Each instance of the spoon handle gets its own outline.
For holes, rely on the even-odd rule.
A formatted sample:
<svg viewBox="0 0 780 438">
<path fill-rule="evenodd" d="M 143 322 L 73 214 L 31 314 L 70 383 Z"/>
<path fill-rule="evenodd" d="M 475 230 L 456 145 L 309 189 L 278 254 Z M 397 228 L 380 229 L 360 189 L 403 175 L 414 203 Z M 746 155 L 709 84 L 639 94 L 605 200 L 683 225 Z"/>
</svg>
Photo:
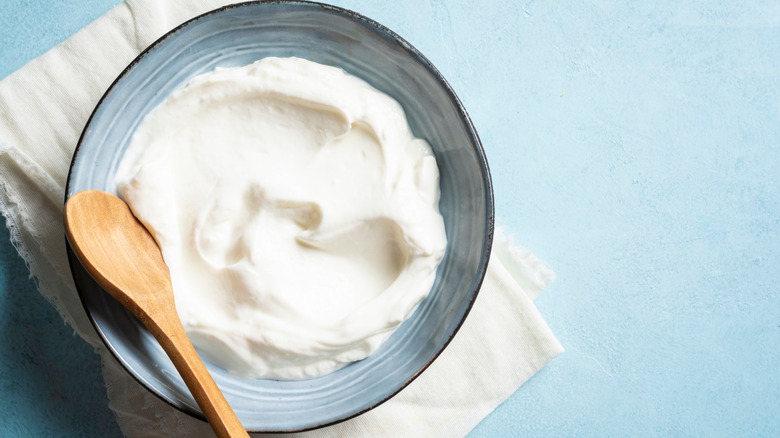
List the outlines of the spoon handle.
<svg viewBox="0 0 780 438">
<path fill-rule="evenodd" d="M 178 317 L 169 317 L 168 312 L 162 312 L 146 321 L 142 321 L 158 341 L 173 363 L 211 426 L 219 438 L 245 437 L 249 436 L 219 389 L 191 343 Z"/>
</svg>

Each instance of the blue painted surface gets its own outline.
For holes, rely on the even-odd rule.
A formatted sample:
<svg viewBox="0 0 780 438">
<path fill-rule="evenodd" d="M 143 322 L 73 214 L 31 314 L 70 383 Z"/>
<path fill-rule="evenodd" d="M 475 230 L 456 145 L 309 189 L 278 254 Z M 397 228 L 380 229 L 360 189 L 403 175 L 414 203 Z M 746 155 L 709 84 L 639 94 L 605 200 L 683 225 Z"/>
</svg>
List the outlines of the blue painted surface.
<svg viewBox="0 0 780 438">
<path fill-rule="evenodd" d="M 357 0 L 335 2 L 379 21 L 404 36 L 442 71 L 464 102 L 482 138 L 494 177 L 497 213 L 502 223 L 557 271 L 559 277 L 537 301 L 538 307 L 567 350 L 527 383 L 474 430 L 472 436 L 777 436 L 780 432 L 780 72 L 780 5 L 761 2 L 545 2 L 502 2 L 432 1 L 363 2 Z M 0 76 L 6 75 L 102 13 L 114 2 L 62 0 L 45 2 L 5 1 L 0 23 Z M 26 436 L 46 430 L 49 415 L 8 399 L 10 393 L 36 400 L 95 397 L 98 363 L 85 346 L 77 355 L 84 363 L 84 384 L 39 385 L 15 363 L 26 353 L 0 346 L 0 397 L 17 417 L 0 419 L 0 436 Z M 32 289 L 9 244 L 3 244 L 2 312 L 5 316 L 18 281 Z M 56 316 L 43 300 L 29 299 L 12 312 L 45 317 L 24 319 L 44 338 Z M 61 436 L 100 435 L 113 427 L 100 420 L 63 429 Z M 1 339 L 13 339 L 14 326 L 3 325 Z M 78 412 L 69 402 L 52 402 L 64 412 Z M 51 345 L 73 339 L 66 328 Z M 59 371 L 69 379 L 76 373 Z"/>
<path fill-rule="evenodd" d="M 10 244 L 8 231 L 4 226 L 0 228 L 0 237 L 3 243 L 0 247 L 0 398 L 0 437 L 58 436 L 67 437 L 91 436 L 108 438 L 121 436 L 112 413 L 108 410 L 106 392 L 100 373 L 100 358 L 92 352 L 91 347 L 80 339 L 38 291 L 24 264 Z"/>
</svg>

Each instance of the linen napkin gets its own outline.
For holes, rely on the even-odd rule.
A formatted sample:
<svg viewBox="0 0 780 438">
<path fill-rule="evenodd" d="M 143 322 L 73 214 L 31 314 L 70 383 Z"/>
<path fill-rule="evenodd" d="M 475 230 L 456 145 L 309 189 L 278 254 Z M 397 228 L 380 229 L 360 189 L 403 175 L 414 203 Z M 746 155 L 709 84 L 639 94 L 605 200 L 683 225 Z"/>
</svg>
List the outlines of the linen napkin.
<svg viewBox="0 0 780 438">
<path fill-rule="evenodd" d="M 209 426 L 175 410 L 145 389 L 125 372 L 103 345 L 91 325 L 79 299 L 69 272 L 64 246 L 63 201 L 67 173 L 75 145 L 91 111 L 113 80 L 142 50 L 173 27 L 194 16 L 230 2 L 222 0 L 127 0 L 64 42 L 0 82 L 0 211 L 5 216 L 14 244 L 38 282 L 40 292 L 54 305 L 68 324 L 101 355 L 110 408 L 115 412 L 120 429 L 127 437 L 213 436 Z M 485 282 L 469 317 L 448 348 L 417 380 L 388 402 L 352 420 L 322 429 L 288 436 L 333 437 L 340 436 L 408 436 L 445 437 L 466 435 L 474 426 L 563 349 L 540 316 L 532 301 L 554 277 L 553 273 L 529 251 L 515 247 L 498 233 Z"/>
</svg>

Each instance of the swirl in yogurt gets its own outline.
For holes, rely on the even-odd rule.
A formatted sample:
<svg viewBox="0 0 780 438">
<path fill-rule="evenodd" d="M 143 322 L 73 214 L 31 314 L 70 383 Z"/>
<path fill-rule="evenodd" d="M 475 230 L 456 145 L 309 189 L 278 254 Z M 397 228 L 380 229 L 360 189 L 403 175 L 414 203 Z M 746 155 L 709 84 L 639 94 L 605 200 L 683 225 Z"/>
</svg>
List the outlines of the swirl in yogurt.
<svg viewBox="0 0 780 438">
<path fill-rule="evenodd" d="M 446 246 L 444 225 L 439 209 L 439 171 L 429 144 L 413 136 L 402 108 L 394 99 L 340 69 L 296 58 L 266 58 L 242 68 L 219 69 L 195 78 L 157 107 L 138 126 L 116 176 L 117 190 L 158 241 L 171 274 L 177 311 L 192 342 L 201 353 L 230 372 L 248 378 L 302 379 L 320 376 L 371 354 L 414 310 L 430 291 Z"/>
</svg>

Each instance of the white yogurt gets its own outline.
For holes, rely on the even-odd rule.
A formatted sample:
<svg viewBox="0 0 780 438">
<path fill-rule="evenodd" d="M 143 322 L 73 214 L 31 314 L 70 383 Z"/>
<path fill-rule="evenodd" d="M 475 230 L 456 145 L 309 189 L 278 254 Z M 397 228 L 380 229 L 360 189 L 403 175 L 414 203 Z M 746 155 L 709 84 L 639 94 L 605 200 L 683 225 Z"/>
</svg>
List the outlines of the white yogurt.
<svg viewBox="0 0 780 438">
<path fill-rule="evenodd" d="M 296 58 L 267 58 L 242 68 L 222 69 L 197 77 L 151 112 L 136 130 L 116 176 L 117 189 L 158 241 L 171 274 L 178 314 L 192 341 L 202 354 L 236 375 L 252 378 L 301 379 L 323 375 L 369 355 L 407 318 L 430 291 L 447 242 L 439 209 L 439 172 L 428 143 L 412 136 L 401 106 L 390 97 L 342 70 Z"/>
</svg>

